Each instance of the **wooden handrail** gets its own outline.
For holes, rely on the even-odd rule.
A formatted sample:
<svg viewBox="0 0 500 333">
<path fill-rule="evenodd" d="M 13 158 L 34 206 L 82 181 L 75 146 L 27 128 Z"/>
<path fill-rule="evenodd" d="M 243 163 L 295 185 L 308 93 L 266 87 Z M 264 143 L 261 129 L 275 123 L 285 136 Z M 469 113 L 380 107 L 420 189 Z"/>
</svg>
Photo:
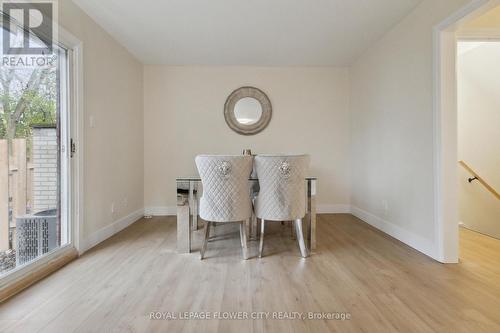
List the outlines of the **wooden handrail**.
<svg viewBox="0 0 500 333">
<path fill-rule="evenodd" d="M 459 164 L 478 180 L 485 188 L 499 200 L 500 200 L 500 194 L 492 187 L 482 178 L 470 167 L 463 161 L 459 161 Z"/>
</svg>

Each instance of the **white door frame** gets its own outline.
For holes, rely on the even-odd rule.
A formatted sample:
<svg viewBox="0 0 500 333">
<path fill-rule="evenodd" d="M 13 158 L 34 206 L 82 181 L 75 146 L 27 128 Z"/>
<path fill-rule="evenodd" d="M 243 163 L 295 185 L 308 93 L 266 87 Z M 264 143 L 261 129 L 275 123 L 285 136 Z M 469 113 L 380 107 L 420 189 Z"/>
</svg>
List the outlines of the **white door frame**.
<svg viewBox="0 0 500 333">
<path fill-rule="evenodd" d="M 434 131 L 434 173 L 435 195 L 436 259 L 444 263 L 457 263 L 459 257 L 458 220 L 457 167 L 458 163 L 457 140 L 457 104 L 456 51 L 457 39 L 456 30 L 463 22 L 480 15 L 500 4 L 500 0 L 472 0 L 469 4 L 463 7 L 433 28 L 433 93 Z"/>
<path fill-rule="evenodd" d="M 83 42 L 59 25 L 59 42 L 71 49 L 72 58 L 70 91 L 70 99 L 69 103 L 70 111 L 71 137 L 76 146 L 76 152 L 73 156 L 70 169 L 71 195 L 72 199 L 70 217 L 70 238 L 73 245 L 80 255 L 83 251 L 83 236 L 84 208 L 84 195 L 85 191 L 84 172 L 84 113 L 83 52 Z M 71 151 L 71 146 L 67 148 Z"/>
</svg>

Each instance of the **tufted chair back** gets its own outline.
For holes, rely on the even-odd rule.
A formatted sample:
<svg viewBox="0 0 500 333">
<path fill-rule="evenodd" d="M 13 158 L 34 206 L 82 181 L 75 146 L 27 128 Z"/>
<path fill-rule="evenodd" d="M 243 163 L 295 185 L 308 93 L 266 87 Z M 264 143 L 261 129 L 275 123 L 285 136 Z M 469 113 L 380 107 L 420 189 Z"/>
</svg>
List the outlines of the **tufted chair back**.
<svg viewBox="0 0 500 333">
<path fill-rule="evenodd" d="M 257 217 L 265 220 L 276 221 L 286 221 L 290 220 L 301 219 L 305 216 L 306 204 L 306 186 L 305 177 L 307 176 L 310 159 L 308 155 L 284 155 L 280 156 L 262 155 L 255 156 L 255 167 L 259 181 L 260 191 L 255 203 L 255 213 Z"/>
<path fill-rule="evenodd" d="M 195 160 L 201 178 L 203 189 L 203 194 L 200 200 L 200 205 L 199 214 L 204 220 L 212 222 L 233 222 L 246 220 L 250 218 L 252 213 L 252 208 L 250 196 L 250 187 L 249 178 L 252 171 L 253 161 L 253 156 L 234 156 L 212 155 L 198 155 Z"/>
</svg>

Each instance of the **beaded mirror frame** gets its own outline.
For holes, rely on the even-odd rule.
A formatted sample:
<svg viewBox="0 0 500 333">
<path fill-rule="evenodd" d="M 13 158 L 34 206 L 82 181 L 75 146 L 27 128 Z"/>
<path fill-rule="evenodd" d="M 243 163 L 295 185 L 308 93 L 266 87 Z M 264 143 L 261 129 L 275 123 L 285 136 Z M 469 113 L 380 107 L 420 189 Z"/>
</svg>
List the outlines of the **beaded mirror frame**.
<svg viewBox="0 0 500 333">
<path fill-rule="evenodd" d="M 243 135 L 254 135 L 259 133 L 265 129 L 270 123 L 272 116 L 272 105 L 267 95 L 258 88 L 246 86 L 237 89 L 230 94 L 225 103 L 224 112 L 225 121 L 230 128 L 237 133 Z M 254 98 L 259 101 L 262 107 L 262 114 L 260 118 L 256 123 L 248 125 L 239 123 L 235 115 L 234 109 L 237 102 L 241 99 L 246 97 Z"/>
</svg>

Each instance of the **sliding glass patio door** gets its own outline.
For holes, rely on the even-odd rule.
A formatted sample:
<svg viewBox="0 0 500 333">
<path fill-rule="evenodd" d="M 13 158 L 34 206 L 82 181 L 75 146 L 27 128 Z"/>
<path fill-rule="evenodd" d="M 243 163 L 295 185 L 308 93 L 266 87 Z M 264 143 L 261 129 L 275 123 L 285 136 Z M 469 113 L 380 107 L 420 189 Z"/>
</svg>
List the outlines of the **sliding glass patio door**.
<svg viewBox="0 0 500 333">
<path fill-rule="evenodd" d="M 13 272 L 29 265 L 39 259 L 71 243 L 70 213 L 71 191 L 71 120 L 69 110 L 71 51 L 61 45 L 54 45 L 51 57 L 52 61 L 48 61 L 42 65 L 25 62 L 2 62 L 0 70 L 0 279 Z M 11 25 L 8 33 L 11 40 L 26 37 L 22 28 L 17 29 Z M 38 42 L 35 36 L 30 35 L 33 44 Z M 17 59 L 27 58 L 19 55 Z"/>
</svg>

